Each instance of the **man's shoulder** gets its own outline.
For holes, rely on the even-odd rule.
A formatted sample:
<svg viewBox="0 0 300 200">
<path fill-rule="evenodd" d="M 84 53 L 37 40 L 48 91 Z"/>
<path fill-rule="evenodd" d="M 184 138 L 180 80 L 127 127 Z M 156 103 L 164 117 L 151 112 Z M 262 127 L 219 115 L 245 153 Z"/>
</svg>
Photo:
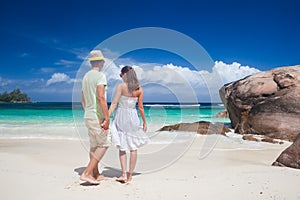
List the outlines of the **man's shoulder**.
<svg viewBox="0 0 300 200">
<path fill-rule="evenodd" d="M 85 77 L 91 76 L 92 73 L 93 75 L 93 70 L 90 70 L 86 72 L 84 76 Z"/>
<path fill-rule="evenodd" d="M 105 74 L 101 71 L 99 71 L 98 74 L 105 77 Z"/>
<path fill-rule="evenodd" d="M 97 71 L 93 70 L 94 72 L 92 73 L 96 76 L 100 76 L 98 77 L 102 76 L 100 77 L 105 77 L 105 74 L 101 71 Z"/>
<path fill-rule="evenodd" d="M 87 76 L 101 77 L 105 77 L 105 74 L 103 72 L 94 70 L 91 70 L 89 71 L 84 75 Z"/>
</svg>

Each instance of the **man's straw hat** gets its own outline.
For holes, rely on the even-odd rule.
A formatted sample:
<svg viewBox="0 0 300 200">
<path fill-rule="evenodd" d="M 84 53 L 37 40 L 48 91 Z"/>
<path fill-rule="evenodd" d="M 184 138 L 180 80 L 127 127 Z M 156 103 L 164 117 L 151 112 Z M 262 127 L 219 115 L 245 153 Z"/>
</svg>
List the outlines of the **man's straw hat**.
<svg viewBox="0 0 300 200">
<path fill-rule="evenodd" d="M 89 61 L 98 61 L 103 60 L 105 59 L 101 51 L 99 50 L 92 50 L 89 55 Z"/>
</svg>

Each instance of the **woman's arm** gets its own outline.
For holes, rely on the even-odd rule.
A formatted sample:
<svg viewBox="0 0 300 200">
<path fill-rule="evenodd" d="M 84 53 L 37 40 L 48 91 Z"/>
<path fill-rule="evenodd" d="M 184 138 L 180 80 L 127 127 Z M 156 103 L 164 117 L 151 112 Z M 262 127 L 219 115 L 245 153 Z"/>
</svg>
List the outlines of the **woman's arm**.
<svg viewBox="0 0 300 200">
<path fill-rule="evenodd" d="M 140 92 L 138 96 L 138 108 L 143 121 L 143 129 L 146 133 L 147 129 L 147 125 L 145 116 L 144 112 L 143 101 L 143 91 L 141 87 L 139 88 Z"/>
<path fill-rule="evenodd" d="M 113 100 L 111 103 L 109 110 L 109 116 L 113 113 L 117 105 L 122 93 L 122 86 L 120 83 L 117 87 Z"/>
</svg>

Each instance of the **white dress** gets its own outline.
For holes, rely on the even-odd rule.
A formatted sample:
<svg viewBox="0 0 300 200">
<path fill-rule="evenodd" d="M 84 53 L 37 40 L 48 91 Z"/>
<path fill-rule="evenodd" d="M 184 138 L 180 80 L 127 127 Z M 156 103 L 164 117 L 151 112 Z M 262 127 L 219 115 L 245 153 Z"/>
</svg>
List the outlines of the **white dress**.
<svg viewBox="0 0 300 200">
<path fill-rule="evenodd" d="M 137 150 L 141 146 L 146 144 L 150 141 L 148 137 L 142 128 L 140 124 L 140 120 L 137 113 L 136 106 L 137 101 L 138 97 L 133 97 L 121 96 L 119 100 L 118 104 L 112 123 L 111 127 L 112 141 L 121 151 L 132 150 Z"/>
</svg>

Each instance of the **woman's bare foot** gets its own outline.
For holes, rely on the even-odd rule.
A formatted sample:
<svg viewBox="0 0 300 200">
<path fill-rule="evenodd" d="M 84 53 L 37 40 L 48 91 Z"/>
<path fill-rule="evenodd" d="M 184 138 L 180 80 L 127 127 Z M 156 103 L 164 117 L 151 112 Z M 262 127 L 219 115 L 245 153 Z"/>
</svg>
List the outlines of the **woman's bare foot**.
<svg viewBox="0 0 300 200">
<path fill-rule="evenodd" d="M 91 184 L 95 185 L 99 185 L 100 183 L 100 182 L 96 180 L 93 176 L 89 175 L 85 175 L 84 173 L 80 176 L 80 180 L 85 181 Z"/>
<path fill-rule="evenodd" d="M 126 183 L 127 181 L 127 177 L 126 176 L 122 176 L 118 178 L 115 180 L 121 183 Z"/>
</svg>

